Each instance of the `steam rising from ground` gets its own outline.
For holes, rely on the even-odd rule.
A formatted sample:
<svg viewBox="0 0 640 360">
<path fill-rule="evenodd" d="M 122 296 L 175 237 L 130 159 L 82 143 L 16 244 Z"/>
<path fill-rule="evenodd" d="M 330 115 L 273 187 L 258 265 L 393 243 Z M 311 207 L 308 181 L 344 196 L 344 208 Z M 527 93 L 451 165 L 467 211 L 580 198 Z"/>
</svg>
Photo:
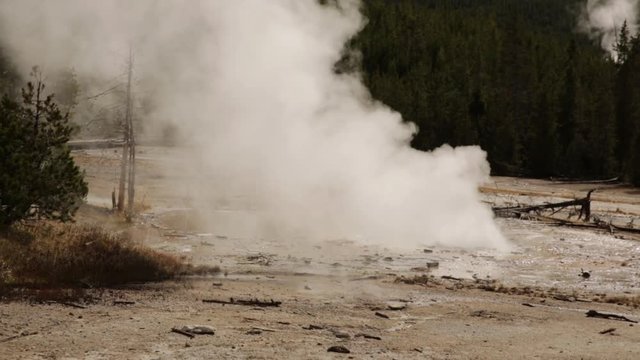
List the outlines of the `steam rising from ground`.
<svg viewBox="0 0 640 360">
<path fill-rule="evenodd" d="M 314 0 L 155 1 L 12 0 L 0 1 L 1 39 L 24 69 L 37 62 L 47 71 L 72 65 L 81 79 L 110 79 L 124 71 L 122 65 L 131 43 L 136 54 L 137 92 L 151 100 L 153 109 L 144 122 L 174 121 L 190 145 L 184 160 L 190 170 L 188 187 L 194 205 L 214 211 L 221 206 L 250 208 L 255 217 L 257 235 L 285 238 L 356 239 L 391 246 L 409 246 L 438 243 L 461 246 L 506 247 L 506 242 L 494 223 L 491 211 L 480 201 L 477 186 L 488 179 L 489 169 L 484 152 L 477 147 L 451 148 L 446 145 L 430 153 L 415 151 L 408 145 L 417 128 L 402 121 L 400 115 L 372 98 L 356 76 L 336 75 L 332 69 L 346 41 L 364 26 L 357 1 L 340 1 L 340 6 L 321 6 Z"/>
<path fill-rule="evenodd" d="M 602 48 L 608 51 L 615 57 L 614 47 L 619 33 L 625 21 L 627 21 L 631 34 L 635 34 L 638 28 L 638 24 L 639 6 L 640 0 L 588 0 L 583 11 L 580 23 L 581 29 L 595 38 L 601 39 L 601 44 Z"/>
</svg>

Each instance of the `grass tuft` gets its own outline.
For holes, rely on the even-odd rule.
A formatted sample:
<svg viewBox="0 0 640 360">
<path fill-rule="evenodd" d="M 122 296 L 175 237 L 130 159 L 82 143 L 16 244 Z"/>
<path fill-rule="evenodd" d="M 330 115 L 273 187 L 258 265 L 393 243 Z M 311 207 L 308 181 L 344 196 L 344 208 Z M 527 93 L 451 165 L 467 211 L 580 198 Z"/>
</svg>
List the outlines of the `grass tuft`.
<svg viewBox="0 0 640 360">
<path fill-rule="evenodd" d="M 137 282 L 160 281 L 183 275 L 211 273 L 219 271 L 218 267 L 196 267 L 185 264 L 174 256 L 153 250 L 136 243 L 126 235 L 108 232 L 98 227 L 61 224 L 39 223 L 35 225 L 17 225 L 0 237 L 0 286 L 82 286 L 86 287 L 109 286 Z"/>
</svg>

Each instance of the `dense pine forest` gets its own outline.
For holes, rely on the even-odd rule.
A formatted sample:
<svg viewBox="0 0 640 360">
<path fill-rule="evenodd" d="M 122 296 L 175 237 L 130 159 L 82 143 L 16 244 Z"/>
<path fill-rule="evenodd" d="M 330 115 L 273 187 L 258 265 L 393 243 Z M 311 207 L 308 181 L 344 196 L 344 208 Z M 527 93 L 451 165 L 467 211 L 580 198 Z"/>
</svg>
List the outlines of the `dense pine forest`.
<svg viewBox="0 0 640 360">
<path fill-rule="evenodd" d="M 572 0 L 366 0 L 364 10 L 369 23 L 351 45 L 362 53 L 361 65 L 365 81 L 373 96 L 401 113 L 406 120 L 417 124 L 421 130 L 412 143 L 415 148 L 426 150 L 448 143 L 452 145 L 480 144 L 487 152 L 494 174 L 542 177 L 605 178 L 617 176 L 640 183 L 640 39 L 630 36 L 628 27 L 621 27 L 617 47 L 619 55 L 615 60 L 599 47 L 599 42 L 577 31 L 579 7 L 585 3 Z"/>
<path fill-rule="evenodd" d="M 351 69 L 345 65 L 357 63 L 357 68 L 374 97 L 400 112 L 406 120 L 416 123 L 420 130 L 412 144 L 416 149 L 429 150 L 446 143 L 454 146 L 478 144 L 487 152 L 494 174 L 540 177 L 591 178 L 620 177 L 640 185 L 640 38 L 632 35 L 628 27 L 620 26 L 615 57 L 600 48 L 599 41 L 577 31 L 578 15 L 585 1 L 569 0 L 365 0 L 363 11 L 369 20 L 363 31 L 349 44 L 351 57 L 338 63 L 337 70 L 344 71 Z M 17 96 L 23 81 L 16 73 L 15 68 L 0 45 L 0 93 Z"/>
</svg>

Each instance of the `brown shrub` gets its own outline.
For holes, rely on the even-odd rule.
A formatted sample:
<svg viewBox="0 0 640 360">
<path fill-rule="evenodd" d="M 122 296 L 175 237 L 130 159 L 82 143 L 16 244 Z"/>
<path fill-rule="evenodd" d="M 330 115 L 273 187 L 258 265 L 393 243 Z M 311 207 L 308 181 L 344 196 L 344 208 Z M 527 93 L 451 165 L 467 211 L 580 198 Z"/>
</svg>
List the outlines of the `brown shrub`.
<svg viewBox="0 0 640 360">
<path fill-rule="evenodd" d="M 185 265 L 174 256 L 162 253 L 137 244 L 125 235 L 110 233 L 98 227 L 39 223 L 35 225 L 18 225 L 4 236 L 0 236 L 0 284 L 11 285 L 80 285 L 97 286 L 163 280 L 187 273 L 192 267 Z"/>
</svg>

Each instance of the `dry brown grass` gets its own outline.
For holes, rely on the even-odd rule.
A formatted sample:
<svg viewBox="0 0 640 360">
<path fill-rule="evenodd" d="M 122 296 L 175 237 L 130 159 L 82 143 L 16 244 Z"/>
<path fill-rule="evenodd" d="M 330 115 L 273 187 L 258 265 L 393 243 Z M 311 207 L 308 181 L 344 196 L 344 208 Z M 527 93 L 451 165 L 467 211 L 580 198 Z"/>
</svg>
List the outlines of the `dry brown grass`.
<svg viewBox="0 0 640 360">
<path fill-rule="evenodd" d="M 220 269 L 207 267 L 206 269 L 185 264 L 174 256 L 156 251 L 138 244 L 125 235 L 108 232 L 98 227 L 41 223 L 34 225 L 18 225 L 0 237 L 0 286 L 86 286 L 90 287 L 101 286 L 110 286 L 128 283 L 166 280 L 181 275 L 212 273 Z"/>
<path fill-rule="evenodd" d="M 430 285 L 440 285 L 441 283 L 436 280 L 434 276 L 430 275 L 422 274 L 424 275 L 417 275 L 410 277 L 406 277 L 402 276 L 398 277 L 393 281 L 396 283 L 402 283 L 412 285 L 421 285 L 425 286 Z"/>
<path fill-rule="evenodd" d="M 640 308 L 640 295 L 618 295 L 616 296 L 606 296 L 601 298 L 601 302 L 611 303 L 623 306 L 629 306 L 635 308 Z"/>
</svg>

